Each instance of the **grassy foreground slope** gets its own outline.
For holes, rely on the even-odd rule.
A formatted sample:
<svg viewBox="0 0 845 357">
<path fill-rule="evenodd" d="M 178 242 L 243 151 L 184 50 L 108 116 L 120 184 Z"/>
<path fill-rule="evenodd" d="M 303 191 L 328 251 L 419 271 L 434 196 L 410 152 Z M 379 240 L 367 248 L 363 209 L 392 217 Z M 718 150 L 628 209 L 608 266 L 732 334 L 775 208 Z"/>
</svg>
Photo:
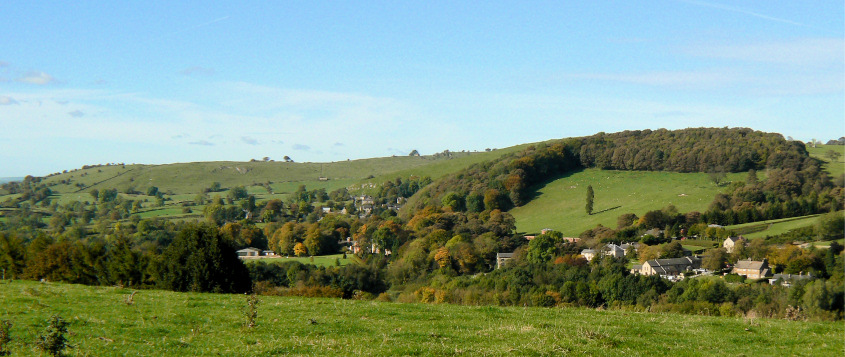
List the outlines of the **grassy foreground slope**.
<svg viewBox="0 0 845 357">
<path fill-rule="evenodd" d="M 131 291 L 127 289 L 17 281 L 0 283 L 0 299 L 5 303 L 1 318 L 13 321 L 11 350 L 13 355 L 36 355 L 33 343 L 50 315 L 59 314 L 69 322 L 70 355 L 125 356 L 174 355 L 319 355 L 323 356 L 374 355 L 625 355 L 639 356 L 660 355 L 692 356 L 729 355 L 779 355 L 838 356 L 842 354 L 845 325 L 836 323 L 693 316 L 568 308 L 517 308 L 406 304 L 309 298 L 261 297 L 256 328 L 243 328 L 245 299 L 243 295 L 227 295 L 138 291 L 131 306 L 124 301 Z"/>
<path fill-rule="evenodd" d="M 524 206 L 515 208 L 509 212 L 516 218 L 517 232 L 538 232 L 544 228 L 550 228 L 561 232 L 568 236 L 577 236 L 582 232 L 601 224 L 606 227 L 616 228 L 617 217 L 625 213 L 634 213 L 641 216 L 650 210 L 662 209 L 670 204 L 675 205 L 679 212 L 705 211 L 716 194 L 727 189 L 726 185 L 718 186 L 714 184 L 706 173 L 686 173 L 643 171 L 626 171 L 588 169 L 581 171 L 573 172 L 539 187 L 537 191 L 537 197 Z M 595 193 L 594 213 L 590 216 L 585 212 L 587 185 L 592 185 Z M 747 174 L 743 173 L 727 174 L 726 181 L 743 180 Z"/>
</svg>

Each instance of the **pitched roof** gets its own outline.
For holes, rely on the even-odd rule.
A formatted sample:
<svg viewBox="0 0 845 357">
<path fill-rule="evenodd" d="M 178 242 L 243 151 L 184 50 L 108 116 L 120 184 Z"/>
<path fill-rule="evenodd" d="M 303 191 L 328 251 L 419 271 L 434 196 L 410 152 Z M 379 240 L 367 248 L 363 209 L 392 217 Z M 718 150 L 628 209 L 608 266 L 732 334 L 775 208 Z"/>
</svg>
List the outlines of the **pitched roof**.
<svg viewBox="0 0 845 357">
<path fill-rule="evenodd" d="M 740 260 L 735 264 L 735 269 L 745 269 L 760 270 L 767 269 L 768 265 L 766 260 L 759 261 L 745 260 Z"/>
<path fill-rule="evenodd" d="M 261 250 L 256 248 L 250 247 L 236 251 L 239 252 L 247 252 L 251 251 L 256 252 L 261 252 Z"/>
<path fill-rule="evenodd" d="M 690 257 L 681 258 L 659 259 L 646 261 L 643 265 L 648 265 L 656 272 L 661 275 L 676 275 L 688 269 L 693 269 L 700 265 L 701 260 L 698 258 Z"/>
<path fill-rule="evenodd" d="M 786 281 L 793 280 L 813 279 L 814 277 L 810 274 L 795 275 L 793 274 L 774 274 L 771 279 L 772 280 L 782 279 Z"/>
<path fill-rule="evenodd" d="M 515 253 L 497 253 L 497 259 L 500 258 L 512 258 L 514 254 Z"/>
</svg>

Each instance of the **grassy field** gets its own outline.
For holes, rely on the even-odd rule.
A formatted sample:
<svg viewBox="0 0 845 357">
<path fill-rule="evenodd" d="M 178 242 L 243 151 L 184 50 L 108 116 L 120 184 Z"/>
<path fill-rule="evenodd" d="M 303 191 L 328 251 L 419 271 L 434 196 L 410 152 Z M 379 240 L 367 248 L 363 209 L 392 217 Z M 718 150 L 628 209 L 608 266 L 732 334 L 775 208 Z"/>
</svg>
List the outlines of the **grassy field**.
<svg viewBox="0 0 845 357">
<path fill-rule="evenodd" d="M 94 189 L 117 189 L 124 198 L 145 200 L 143 218 L 154 217 L 183 218 L 179 204 L 184 201 L 193 201 L 198 193 L 209 187 L 215 182 L 219 182 L 224 190 L 220 192 L 209 193 L 208 198 L 227 195 L 226 189 L 242 185 L 260 201 L 275 199 L 285 199 L 300 186 L 304 185 L 310 190 L 323 188 L 330 192 L 340 188 L 360 189 L 363 194 L 371 186 L 377 186 L 385 181 L 412 176 L 428 176 L 435 179 L 478 162 L 494 159 L 508 153 L 519 150 L 526 145 L 522 145 L 488 152 L 453 152 L 451 158 L 443 156 L 425 156 L 417 157 L 401 156 L 323 163 L 249 162 L 203 162 L 160 165 L 110 165 L 71 170 L 44 179 L 54 194 L 50 197 L 51 201 L 63 204 L 76 201 L 93 203 L 95 199 L 88 193 Z M 153 196 L 124 194 L 131 189 L 143 193 L 151 186 L 156 186 L 169 197 L 164 209 L 150 209 L 155 202 Z M 0 196 L 0 201 L 20 196 L 16 194 Z M 195 215 L 202 210 L 202 206 L 192 207 Z M 270 190 L 261 185 L 269 182 Z M 321 175 L 329 180 L 320 180 Z"/>
<path fill-rule="evenodd" d="M 113 165 L 74 170 L 47 178 L 46 183 L 66 181 L 50 188 L 57 193 L 72 193 L 80 190 L 79 183 L 87 187 L 81 190 L 86 193 L 92 189 L 115 188 L 122 192 L 131 187 L 143 193 L 149 186 L 157 186 L 161 191 L 176 194 L 195 194 L 210 186 L 214 182 L 220 182 L 223 189 L 240 185 L 249 186 L 270 182 L 273 190 L 279 193 L 294 191 L 299 185 L 305 184 L 309 189 L 324 188 L 329 192 L 372 177 L 379 178 L 376 183 L 410 175 L 430 176 L 434 179 L 477 162 L 493 159 L 520 148 L 520 146 L 488 152 L 454 152 L 452 158 L 427 156 L 414 157 L 406 156 L 387 157 L 324 163 L 252 162 L 208 162 L 178 163 L 162 165 Z M 266 193 L 262 187 L 249 188 Z M 319 180 L 322 176 L 329 180 Z"/>
<path fill-rule="evenodd" d="M 686 173 L 631 171 L 607 171 L 595 169 L 587 169 L 564 176 L 539 188 L 537 197 L 526 205 L 510 211 L 516 219 L 517 231 L 535 233 L 544 228 L 550 228 L 562 232 L 567 236 L 576 236 L 586 230 L 601 224 L 607 227 L 616 228 L 617 217 L 625 213 L 634 213 L 641 216 L 650 210 L 661 209 L 670 204 L 675 205 L 679 212 L 704 211 L 713 199 L 716 193 L 726 190 L 726 185 L 716 186 L 705 173 Z M 585 211 L 587 185 L 592 185 L 595 193 L 594 214 L 588 215 Z M 728 174 L 727 180 L 744 180 L 746 173 Z"/>
<path fill-rule="evenodd" d="M 749 239 L 760 238 L 768 236 L 773 236 L 785 233 L 795 229 L 814 225 L 822 215 L 810 215 L 812 216 L 797 217 L 742 224 L 738 225 L 726 226 L 726 229 L 735 231 L 738 234 L 740 234 Z M 845 215 L 845 210 L 839 213 Z"/>
<path fill-rule="evenodd" d="M 842 337 L 845 327 L 841 322 L 829 323 L 642 313 L 612 310 L 602 311 L 579 308 L 470 307 L 446 305 L 405 304 L 318 298 L 262 297 L 258 309 L 257 327 L 243 328 L 245 300 L 243 295 L 196 294 L 145 290 L 137 292 L 131 305 L 125 302 L 132 290 L 117 288 L 16 281 L 0 283 L 0 299 L 5 303 L 0 318 L 13 321 L 11 355 L 38 355 L 33 342 L 43 330 L 48 317 L 56 313 L 69 322 L 67 337 L 73 348 L 66 351 L 69 356 L 300 355 L 340 356 L 361 355 L 477 356 L 533 355 L 672 356 L 750 355 L 757 356 L 841 356 L 844 346 Z"/>
<path fill-rule="evenodd" d="M 817 145 L 817 148 L 807 147 L 808 152 L 810 156 L 826 162 L 826 163 L 823 167 L 826 171 L 836 177 L 845 173 L 845 145 Z M 825 155 L 831 150 L 839 153 L 840 155 L 835 161 Z"/>
<path fill-rule="evenodd" d="M 338 261 L 340 265 L 344 265 L 356 262 L 358 258 L 353 255 L 348 255 L 347 259 L 343 259 L 343 254 L 333 254 L 335 255 L 314 256 L 312 261 L 312 257 L 279 257 L 273 258 L 249 259 L 243 260 L 247 263 L 262 262 L 271 263 L 293 261 L 297 261 L 303 264 L 310 264 L 318 266 L 335 266 Z"/>
</svg>

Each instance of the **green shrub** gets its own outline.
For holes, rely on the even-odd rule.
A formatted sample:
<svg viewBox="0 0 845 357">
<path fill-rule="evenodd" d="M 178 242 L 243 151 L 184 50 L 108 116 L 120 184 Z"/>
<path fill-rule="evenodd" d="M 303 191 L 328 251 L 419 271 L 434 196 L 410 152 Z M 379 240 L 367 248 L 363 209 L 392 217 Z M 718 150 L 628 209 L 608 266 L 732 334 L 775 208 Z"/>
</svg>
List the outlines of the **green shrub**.
<svg viewBox="0 0 845 357">
<path fill-rule="evenodd" d="M 12 341 L 10 332 L 12 324 L 9 320 L 2 320 L 0 323 L 0 356 L 11 355 L 10 351 L 7 350 L 7 344 Z"/>
<path fill-rule="evenodd" d="M 36 344 L 39 349 L 53 356 L 59 356 L 63 350 L 67 347 L 67 340 L 64 336 L 67 331 L 67 322 L 58 315 L 53 315 L 48 321 L 48 326 L 38 338 Z"/>
</svg>

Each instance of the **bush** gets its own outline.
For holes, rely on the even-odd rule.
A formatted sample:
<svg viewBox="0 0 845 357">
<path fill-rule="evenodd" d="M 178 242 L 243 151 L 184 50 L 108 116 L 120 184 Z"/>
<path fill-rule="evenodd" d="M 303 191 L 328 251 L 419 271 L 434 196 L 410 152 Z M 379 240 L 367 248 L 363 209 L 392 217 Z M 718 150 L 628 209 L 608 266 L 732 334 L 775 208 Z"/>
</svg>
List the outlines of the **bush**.
<svg viewBox="0 0 845 357">
<path fill-rule="evenodd" d="M 67 322 L 57 315 L 53 315 L 48 321 L 48 325 L 43 334 L 39 336 L 38 340 L 36 344 L 39 349 L 53 356 L 59 356 L 63 350 L 67 347 L 67 340 L 64 336 L 67 331 Z"/>
<path fill-rule="evenodd" d="M 7 350 L 7 344 L 12 341 L 10 332 L 12 324 L 9 320 L 2 320 L 0 323 L 0 356 L 11 355 L 10 351 Z"/>
<path fill-rule="evenodd" d="M 247 295 L 246 302 L 247 305 L 244 312 L 246 318 L 245 325 L 246 327 L 251 328 L 255 326 L 258 313 L 257 309 L 260 302 L 256 294 Z"/>
</svg>

